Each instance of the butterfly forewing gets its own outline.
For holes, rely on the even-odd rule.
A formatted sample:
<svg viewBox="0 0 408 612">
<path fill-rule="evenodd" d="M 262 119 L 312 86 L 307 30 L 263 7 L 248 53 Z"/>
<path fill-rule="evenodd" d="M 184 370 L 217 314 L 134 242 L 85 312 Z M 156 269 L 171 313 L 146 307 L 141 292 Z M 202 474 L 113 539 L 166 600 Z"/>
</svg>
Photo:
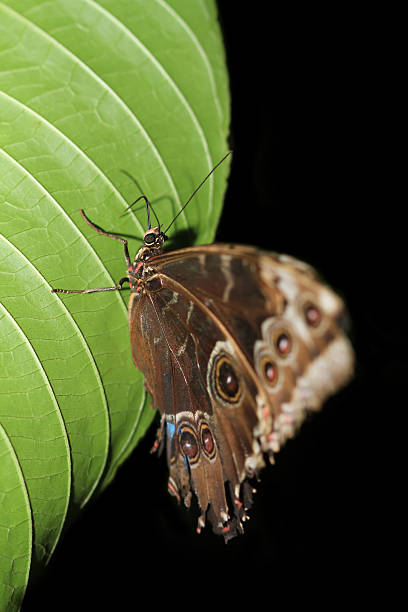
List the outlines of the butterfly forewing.
<svg viewBox="0 0 408 612">
<path fill-rule="evenodd" d="M 318 409 L 326 397 L 347 381 L 352 371 L 352 349 L 339 324 L 343 313 L 343 302 L 319 280 L 309 266 L 287 257 L 265 253 L 252 248 L 233 245 L 210 245 L 180 250 L 149 259 L 149 271 L 142 285 L 132 292 L 129 308 L 129 317 L 132 351 L 135 362 L 144 373 L 154 404 L 161 412 L 170 470 L 169 489 L 190 504 L 191 487 L 197 496 L 202 513 L 199 519 L 199 527 L 204 525 L 206 513 L 215 531 L 228 538 L 241 531 L 246 509 L 252 502 L 246 479 L 257 474 L 264 463 L 264 454 L 273 455 L 287 438 L 291 437 L 309 409 Z"/>
</svg>

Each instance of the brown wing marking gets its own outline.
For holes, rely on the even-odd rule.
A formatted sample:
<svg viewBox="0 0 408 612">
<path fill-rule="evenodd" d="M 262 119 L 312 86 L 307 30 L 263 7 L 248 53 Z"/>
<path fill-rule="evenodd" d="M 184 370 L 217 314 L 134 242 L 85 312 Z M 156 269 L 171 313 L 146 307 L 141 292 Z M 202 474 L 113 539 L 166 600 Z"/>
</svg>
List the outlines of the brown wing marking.
<svg viewBox="0 0 408 612">
<path fill-rule="evenodd" d="M 169 490 L 177 496 L 181 494 L 186 505 L 190 505 L 191 496 L 190 485 L 197 497 L 202 513 L 198 520 L 198 530 L 204 525 L 207 511 L 215 531 L 221 534 L 230 520 L 224 484 L 226 479 L 223 468 L 221 453 L 217 439 L 212 412 L 212 405 L 205 386 L 205 379 L 200 381 L 198 362 L 206 360 L 206 355 L 198 356 L 200 349 L 193 340 L 194 334 L 187 326 L 186 321 L 187 314 L 182 309 L 189 303 L 184 301 L 173 305 L 173 309 L 166 309 L 171 300 L 164 300 L 163 292 L 147 296 L 157 319 L 168 354 L 172 372 L 172 382 L 173 406 L 170 414 L 165 402 L 159 407 L 165 414 L 166 421 L 171 427 L 167 427 L 167 444 L 170 474 L 169 483 Z M 208 452 L 209 436 L 212 436 L 213 452 Z M 203 441 L 203 428 L 206 432 L 207 448 Z M 163 320 L 164 310 L 167 318 L 166 327 Z"/>
<path fill-rule="evenodd" d="M 258 391 L 263 392 L 261 385 L 257 386 L 257 378 L 245 356 L 240 359 L 239 351 L 226 327 L 226 334 L 222 325 L 211 311 L 194 296 L 169 278 L 164 278 L 162 291 L 149 296 L 176 370 L 183 372 L 183 386 L 189 388 L 189 403 L 183 402 L 179 394 L 185 394 L 185 388 L 174 380 L 172 387 L 174 393 L 173 414 L 169 416 L 169 410 L 165 402 L 160 408 L 175 425 L 176 435 L 166 442 L 172 446 L 170 453 L 170 490 L 183 497 L 188 506 L 190 502 L 190 493 L 186 483 L 184 454 L 177 435 L 180 427 L 189 427 L 196 444 L 200 447 L 200 419 L 206 419 L 217 449 L 216 457 L 209 461 L 204 452 L 202 459 L 189 463 L 188 468 L 191 478 L 191 485 L 197 496 L 202 513 L 198 523 L 201 528 L 206 511 L 216 533 L 223 533 L 227 539 L 242 529 L 241 520 L 245 518 L 245 508 L 241 499 L 240 485 L 249 474 L 254 472 L 246 466 L 246 458 L 253 453 L 253 431 L 257 421 L 255 397 Z M 235 371 L 239 374 L 242 396 L 237 406 L 220 406 L 214 394 L 208 391 L 209 382 L 202 377 L 207 377 L 208 365 L 214 342 L 228 345 L 227 356 L 234 359 Z M 183 299 L 173 305 L 172 309 L 166 309 L 174 294 L 183 295 Z M 224 484 L 229 481 L 232 503 L 227 503 Z M 246 369 L 252 372 L 250 376 L 240 373 Z M 250 499 L 247 494 L 246 506 L 250 506 Z M 162 314 L 165 309 L 166 326 Z M 198 336 L 198 326 L 203 333 Z M 190 304 L 195 304 L 192 311 Z"/>
</svg>

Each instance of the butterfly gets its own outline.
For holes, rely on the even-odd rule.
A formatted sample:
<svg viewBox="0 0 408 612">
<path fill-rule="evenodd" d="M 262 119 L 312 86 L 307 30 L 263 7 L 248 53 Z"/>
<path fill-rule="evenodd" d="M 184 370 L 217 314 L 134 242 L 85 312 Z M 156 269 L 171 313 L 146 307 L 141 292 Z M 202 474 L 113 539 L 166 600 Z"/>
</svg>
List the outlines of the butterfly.
<svg viewBox="0 0 408 612">
<path fill-rule="evenodd" d="M 52 289 L 54 293 L 74 293 L 119 290 L 128 282 L 130 289 L 128 312 L 132 358 L 145 377 L 145 385 L 162 417 L 155 446 L 160 452 L 165 451 L 169 468 L 168 490 L 189 508 L 194 492 L 200 509 L 197 526 L 198 533 L 209 520 L 215 533 L 223 535 L 226 541 L 243 531 L 243 526 L 253 501 L 253 480 L 264 466 L 267 458 L 271 461 L 287 439 L 292 437 L 309 412 L 319 410 L 326 398 L 348 382 L 353 375 L 353 349 L 345 330 L 345 309 L 342 299 L 323 282 L 309 265 L 291 257 L 234 244 L 209 244 L 165 252 L 163 246 L 174 219 L 164 232 L 159 225 L 151 227 L 148 198 L 142 195 L 146 203 L 149 229 L 144 233 L 143 244 L 132 261 L 125 238 L 103 231 L 81 211 L 82 218 L 99 234 L 122 242 L 128 273 L 113 287 L 79 290 Z M 213 169 L 183 206 L 182 210 L 223 159 Z"/>
</svg>

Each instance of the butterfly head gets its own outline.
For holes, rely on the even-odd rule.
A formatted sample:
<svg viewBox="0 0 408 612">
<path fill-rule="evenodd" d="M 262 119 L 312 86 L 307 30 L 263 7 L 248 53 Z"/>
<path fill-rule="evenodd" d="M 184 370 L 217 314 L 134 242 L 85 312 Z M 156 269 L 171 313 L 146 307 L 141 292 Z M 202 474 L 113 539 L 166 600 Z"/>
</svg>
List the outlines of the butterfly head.
<svg viewBox="0 0 408 612">
<path fill-rule="evenodd" d="M 161 248 L 164 242 L 168 238 L 165 233 L 160 230 L 160 227 L 155 227 L 150 229 L 149 229 L 144 233 L 144 237 L 143 239 L 145 247 L 149 248 L 154 250 L 158 248 Z"/>
<path fill-rule="evenodd" d="M 150 228 L 144 233 L 143 242 L 143 246 L 139 249 L 132 267 L 136 266 L 139 271 L 140 268 L 139 263 L 148 261 L 152 257 L 160 255 L 163 253 L 163 244 L 167 237 L 165 233 L 160 230 L 160 226 L 156 227 Z"/>
</svg>

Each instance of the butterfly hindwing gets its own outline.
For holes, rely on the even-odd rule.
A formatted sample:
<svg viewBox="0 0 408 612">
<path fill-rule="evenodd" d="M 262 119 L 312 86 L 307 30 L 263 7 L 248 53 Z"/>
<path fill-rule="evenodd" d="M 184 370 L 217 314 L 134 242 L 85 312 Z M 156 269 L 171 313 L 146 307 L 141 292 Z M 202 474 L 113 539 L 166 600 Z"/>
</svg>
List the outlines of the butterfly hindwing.
<svg viewBox="0 0 408 612">
<path fill-rule="evenodd" d="M 227 538 L 242 530 L 246 509 L 251 503 L 251 489 L 247 479 L 257 474 L 263 465 L 265 453 L 272 456 L 303 420 L 308 410 L 318 409 L 326 397 L 347 381 L 352 372 L 352 350 L 341 326 L 343 303 L 337 295 L 319 281 L 311 268 L 293 259 L 235 245 L 208 245 L 171 252 L 149 259 L 149 280 L 143 284 L 143 291 L 133 292 L 129 306 L 132 353 L 136 364 L 145 374 L 147 387 L 152 393 L 154 405 L 161 413 L 170 471 L 169 489 L 189 505 L 192 490 L 196 493 L 202 513 L 199 519 L 199 528 L 204 525 L 206 513 L 214 530 Z"/>
</svg>

